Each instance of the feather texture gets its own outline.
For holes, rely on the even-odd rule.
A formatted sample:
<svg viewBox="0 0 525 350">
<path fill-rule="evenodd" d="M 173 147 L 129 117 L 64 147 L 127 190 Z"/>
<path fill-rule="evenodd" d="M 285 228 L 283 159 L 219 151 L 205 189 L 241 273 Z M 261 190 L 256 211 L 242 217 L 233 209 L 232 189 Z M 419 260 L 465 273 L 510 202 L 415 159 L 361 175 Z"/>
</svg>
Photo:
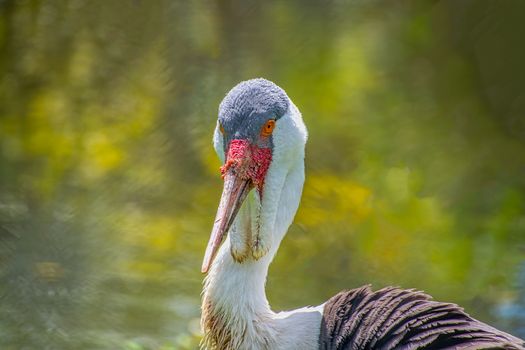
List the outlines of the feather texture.
<svg viewBox="0 0 525 350">
<path fill-rule="evenodd" d="M 426 349 L 492 349 L 525 350 L 524 341 L 494 328 L 470 317 L 463 309 L 454 304 L 433 301 L 430 296 L 418 291 L 389 287 L 373 292 L 368 285 L 354 290 L 340 292 L 325 303 L 318 346 L 320 350 L 353 350 L 376 349 L 386 350 L 395 349 L 399 350 Z"/>
</svg>

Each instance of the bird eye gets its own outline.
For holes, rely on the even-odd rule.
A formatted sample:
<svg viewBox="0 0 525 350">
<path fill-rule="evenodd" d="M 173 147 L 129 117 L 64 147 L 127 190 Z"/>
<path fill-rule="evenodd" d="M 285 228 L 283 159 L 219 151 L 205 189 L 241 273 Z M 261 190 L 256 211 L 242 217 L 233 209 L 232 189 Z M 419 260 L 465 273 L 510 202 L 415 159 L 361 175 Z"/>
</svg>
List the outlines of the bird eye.
<svg viewBox="0 0 525 350">
<path fill-rule="evenodd" d="M 219 124 L 219 129 L 222 135 L 223 133 L 224 135 L 225 131 L 223 126 L 220 122 Z"/>
<path fill-rule="evenodd" d="M 264 125 L 261 131 L 261 136 L 267 137 L 271 135 L 275 127 L 275 123 L 276 123 L 274 119 L 269 119 Z"/>
</svg>

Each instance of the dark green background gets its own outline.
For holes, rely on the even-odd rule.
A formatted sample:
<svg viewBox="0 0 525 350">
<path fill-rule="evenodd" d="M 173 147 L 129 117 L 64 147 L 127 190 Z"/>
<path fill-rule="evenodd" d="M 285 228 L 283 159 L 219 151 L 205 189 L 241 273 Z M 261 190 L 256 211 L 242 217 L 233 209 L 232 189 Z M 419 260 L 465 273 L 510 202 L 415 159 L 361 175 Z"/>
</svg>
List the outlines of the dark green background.
<svg viewBox="0 0 525 350">
<path fill-rule="evenodd" d="M 372 283 L 375 289 L 390 284 L 425 290 L 439 299 L 462 304 L 473 316 L 524 337 L 525 333 L 525 1 L 170 1 L 4 0 L 0 2 L 0 349 L 194 349 L 199 341 L 200 264 L 221 190 L 218 162 L 210 144 L 219 102 L 228 90 L 240 80 L 262 76 L 283 87 L 302 112 L 310 134 L 306 159 L 307 181 L 299 212 L 270 270 L 267 287 L 270 303 L 278 310 L 321 303 L 341 289 Z"/>
</svg>

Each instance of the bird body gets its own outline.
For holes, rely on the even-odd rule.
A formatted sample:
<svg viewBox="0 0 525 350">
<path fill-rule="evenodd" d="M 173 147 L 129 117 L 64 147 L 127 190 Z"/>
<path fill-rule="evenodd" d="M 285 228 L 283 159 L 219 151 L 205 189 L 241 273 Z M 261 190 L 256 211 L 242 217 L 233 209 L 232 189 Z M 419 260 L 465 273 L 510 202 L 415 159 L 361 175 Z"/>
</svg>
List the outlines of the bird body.
<svg viewBox="0 0 525 350">
<path fill-rule="evenodd" d="M 224 350 L 251 349 L 255 350 L 272 349 L 294 350 L 333 349 L 522 349 L 523 341 L 493 328 L 471 318 L 455 305 L 430 301 L 425 294 L 393 288 L 374 292 L 366 288 L 343 293 L 318 306 L 276 313 L 271 310 L 265 294 L 265 284 L 269 266 L 298 209 L 305 177 L 304 170 L 304 152 L 307 134 L 300 112 L 281 88 L 266 79 L 255 79 L 239 83 L 226 95 L 219 108 L 219 116 L 213 139 L 214 147 L 223 164 L 221 171 L 224 181 L 223 191 L 202 267 L 202 272 L 207 273 L 203 291 L 201 325 L 204 333 L 203 348 Z"/>
</svg>

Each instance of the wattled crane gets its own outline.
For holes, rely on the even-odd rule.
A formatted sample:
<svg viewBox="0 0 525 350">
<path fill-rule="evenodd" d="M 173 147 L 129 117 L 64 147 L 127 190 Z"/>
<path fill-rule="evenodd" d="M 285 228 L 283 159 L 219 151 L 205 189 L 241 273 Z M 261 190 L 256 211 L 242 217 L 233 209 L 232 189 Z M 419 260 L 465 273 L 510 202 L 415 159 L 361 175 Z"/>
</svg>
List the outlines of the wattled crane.
<svg viewBox="0 0 525 350">
<path fill-rule="evenodd" d="M 523 341 L 472 318 L 456 305 L 433 301 L 425 293 L 390 287 L 374 292 L 368 287 L 341 292 L 322 305 L 277 313 L 271 310 L 265 294 L 265 284 L 268 268 L 299 206 L 305 176 L 304 159 L 307 131 L 300 113 L 282 88 L 265 79 L 254 79 L 239 83 L 226 96 L 220 105 L 218 119 L 213 138 L 214 147 L 222 163 L 221 172 L 224 182 L 222 195 L 202 266 L 202 272 L 207 273 L 203 290 L 201 322 L 204 334 L 203 346 L 209 349 L 233 350 L 246 349 L 260 350 L 265 349 L 299 350 L 318 349 L 524 349 Z"/>
</svg>

